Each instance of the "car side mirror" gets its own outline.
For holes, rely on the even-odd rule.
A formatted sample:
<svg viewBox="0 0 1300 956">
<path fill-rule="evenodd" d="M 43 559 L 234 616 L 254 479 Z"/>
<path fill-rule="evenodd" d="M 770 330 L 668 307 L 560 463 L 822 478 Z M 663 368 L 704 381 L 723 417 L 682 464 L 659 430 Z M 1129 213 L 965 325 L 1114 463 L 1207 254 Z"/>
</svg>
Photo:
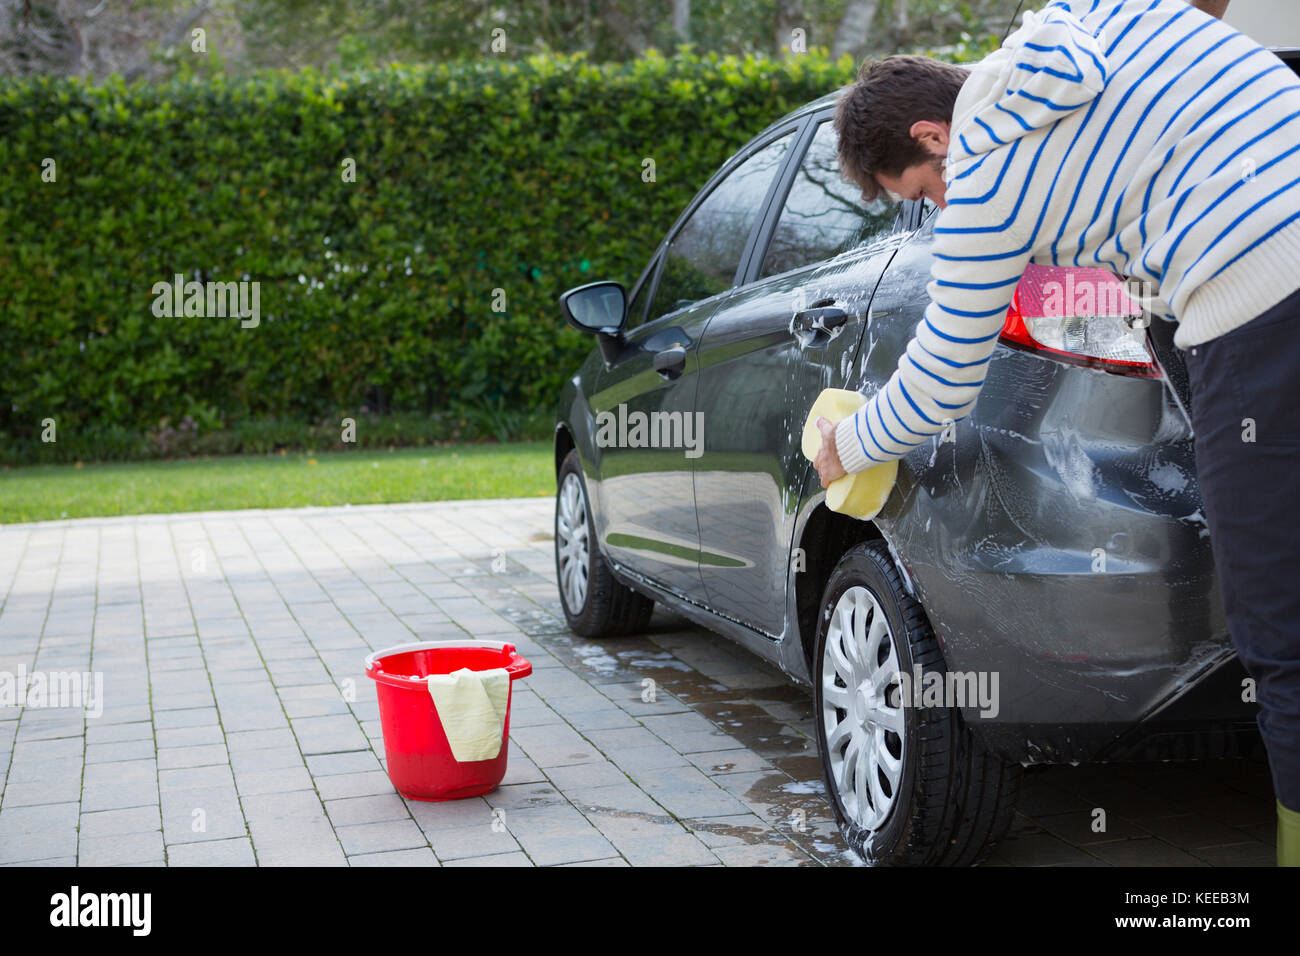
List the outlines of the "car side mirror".
<svg viewBox="0 0 1300 956">
<path fill-rule="evenodd" d="M 626 321 L 627 297 L 623 285 L 612 281 L 600 281 L 571 289 L 562 294 L 559 300 L 560 309 L 566 322 L 580 331 L 605 336 L 618 337 Z"/>
</svg>

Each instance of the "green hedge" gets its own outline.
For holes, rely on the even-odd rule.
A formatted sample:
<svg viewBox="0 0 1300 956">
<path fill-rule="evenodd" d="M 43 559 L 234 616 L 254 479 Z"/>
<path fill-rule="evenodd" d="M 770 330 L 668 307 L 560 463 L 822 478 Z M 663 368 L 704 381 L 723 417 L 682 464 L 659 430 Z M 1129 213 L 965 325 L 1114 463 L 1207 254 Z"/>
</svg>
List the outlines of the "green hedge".
<svg viewBox="0 0 1300 956">
<path fill-rule="evenodd" d="M 121 426 L 86 425 L 78 428 L 71 437 L 52 442 L 35 439 L 12 439 L 0 444 L 0 473 L 12 466 L 98 461 L 103 462 L 236 455 L 259 455 L 303 451 L 342 451 L 472 443 L 487 439 L 495 442 L 548 441 L 553 435 L 553 419 L 550 411 L 522 411 L 484 404 L 445 411 L 362 416 L 355 418 L 346 437 L 342 422 L 310 423 L 284 418 L 249 418 L 226 428 L 202 431 L 190 415 L 175 422 L 165 419 L 144 434 Z"/>
<path fill-rule="evenodd" d="M 593 65 L 580 56 L 535 56 L 525 61 L 403 67 L 331 78 L 309 73 L 264 73 L 242 81 L 182 80 L 159 86 L 42 77 L 0 83 L 0 428 L 11 459 L 40 440 L 43 419 L 55 418 L 59 443 L 92 433 L 142 436 L 190 416 L 203 434 L 266 418 L 332 425 L 345 416 L 433 413 L 463 406 L 549 411 L 559 386 L 592 343 L 561 321 L 555 299 L 568 287 L 605 277 L 632 283 L 665 231 L 703 182 L 732 151 L 784 112 L 852 80 L 853 62 L 814 53 L 786 61 L 682 54 L 669 59 L 653 53 L 627 64 Z M 190 281 L 259 283 L 260 324 L 244 329 L 238 317 L 157 317 L 153 287 L 179 273 Z M 656 182 L 641 179 L 645 157 L 655 160 Z M 45 158 L 55 160 L 55 182 L 41 181 Z M 344 182 L 343 163 L 355 159 L 356 182 Z M 493 311 L 495 289 L 503 290 L 506 309 Z"/>
</svg>

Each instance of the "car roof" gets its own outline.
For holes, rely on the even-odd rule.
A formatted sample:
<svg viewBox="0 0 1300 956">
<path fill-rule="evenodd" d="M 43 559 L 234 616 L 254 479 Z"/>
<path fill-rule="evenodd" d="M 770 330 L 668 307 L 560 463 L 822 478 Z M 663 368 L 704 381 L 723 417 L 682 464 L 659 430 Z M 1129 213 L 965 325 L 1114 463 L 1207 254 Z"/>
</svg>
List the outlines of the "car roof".
<svg viewBox="0 0 1300 956">
<path fill-rule="evenodd" d="M 800 106 L 784 115 L 763 130 L 756 139 L 761 137 L 767 132 L 791 121 L 833 106 L 837 99 L 851 84 L 848 84 Z"/>
<path fill-rule="evenodd" d="M 1300 10 L 1293 0 L 1241 0 L 1229 4 L 1223 18 L 1225 22 L 1247 36 L 1266 46 L 1279 46 L 1294 47 L 1300 43 Z"/>
<path fill-rule="evenodd" d="M 847 84 L 838 89 L 806 104 L 798 110 L 793 111 L 791 115 L 804 111 L 814 111 L 833 104 L 844 90 L 848 89 L 851 84 Z"/>
</svg>

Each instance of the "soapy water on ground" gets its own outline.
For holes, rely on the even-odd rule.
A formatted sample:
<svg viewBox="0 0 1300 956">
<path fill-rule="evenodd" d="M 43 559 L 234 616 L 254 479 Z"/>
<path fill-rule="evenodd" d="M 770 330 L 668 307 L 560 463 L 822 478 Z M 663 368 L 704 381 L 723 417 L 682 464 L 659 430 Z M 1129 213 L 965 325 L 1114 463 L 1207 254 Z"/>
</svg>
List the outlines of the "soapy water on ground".
<svg viewBox="0 0 1300 956">
<path fill-rule="evenodd" d="M 810 781 L 795 781 L 783 785 L 779 788 L 782 792 L 801 795 L 821 795 L 825 794 L 825 788 L 821 783 Z"/>
<path fill-rule="evenodd" d="M 598 645 L 589 645 L 575 644 L 572 649 L 576 656 L 581 660 L 582 664 L 603 675 L 610 675 L 616 673 L 620 666 L 619 661 L 607 653 Z"/>
<path fill-rule="evenodd" d="M 584 665 L 604 676 L 610 676 L 628 668 L 661 669 L 669 669 L 684 672 L 691 672 L 693 668 L 667 652 L 647 652 L 643 650 L 621 651 L 611 655 L 599 644 L 573 643 L 572 650 Z"/>
</svg>

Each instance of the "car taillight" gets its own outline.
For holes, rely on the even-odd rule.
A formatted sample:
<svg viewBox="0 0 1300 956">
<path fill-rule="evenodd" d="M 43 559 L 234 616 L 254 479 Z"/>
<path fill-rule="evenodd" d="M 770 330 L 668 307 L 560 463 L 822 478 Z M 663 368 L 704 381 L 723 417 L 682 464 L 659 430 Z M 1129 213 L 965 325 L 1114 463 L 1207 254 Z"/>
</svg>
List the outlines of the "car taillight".
<svg viewBox="0 0 1300 956">
<path fill-rule="evenodd" d="M 1005 344 L 1074 364 L 1088 365 L 1119 374 L 1152 377 L 1161 375 L 1147 341 L 1148 316 L 1127 292 L 1124 282 L 1106 269 L 1028 265 L 1015 292 L 1000 338 Z"/>
</svg>

